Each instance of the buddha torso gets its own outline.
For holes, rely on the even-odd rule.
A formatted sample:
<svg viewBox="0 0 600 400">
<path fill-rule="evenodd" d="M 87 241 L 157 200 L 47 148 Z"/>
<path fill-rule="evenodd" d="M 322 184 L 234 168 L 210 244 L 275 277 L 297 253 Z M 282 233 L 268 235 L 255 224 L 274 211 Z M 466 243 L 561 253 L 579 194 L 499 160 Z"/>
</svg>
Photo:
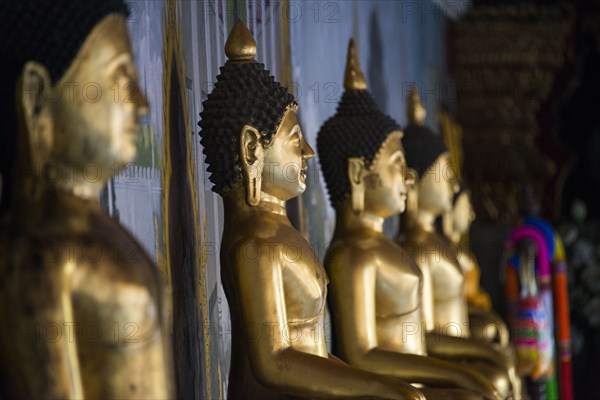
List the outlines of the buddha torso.
<svg viewBox="0 0 600 400">
<path fill-rule="evenodd" d="M 15 395 L 28 397 L 151 398 L 164 398 L 169 396 L 170 359 L 168 359 L 162 284 L 158 271 L 133 237 L 101 210 L 96 203 L 65 194 L 55 193 L 31 210 L 33 225 L 10 225 L 2 239 L 2 245 L 9 255 L 2 267 L 2 312 L 4 321 L 15 321 L 18 327 L 4 344 L 5 352 L 16 358 L 32 360 L 27 363 L 15 363 L 14 377 L 23 384 L 14 386 Z M 81 379 L 73 375 L 78 365 Z M 38 368 L 45 368 L 40 374 Z"/>
<path fill-rule="evenodd" d="M 449 244 L 446 240 L 435 233 L 426 231 L 417 227 L 410 230 L 406 238 L 401 245 L 415 260 L 423 275 L 423 293 L 424 315 L 427 331 L 435 330 L 447 335 L 469 337 L 468 326 L 468 312 L 465 297 L 465 281 L 463 272 L 459 263 L 455 247 Z"/>
<path fill-rule="evenodd" d="M 301 234 L 291 225 L 287 216 L 261 211 L 257 211 L 237 220 L 234 227 L 226 221 L 221 252 L 221 274 L 232 317 L 232 351 L 228 395 L 230 399 L 260 398 L 265 399 L 285 399 L 293 397 L 270 390 L 260 383 L 254 375 L 248 348 L 245 344 L 247 340 L 269 340 L 269 335 L 284 335 L 283 340 L 296 350 L 322 357 L 328 357 L 324 331 L 324 312 L 328 280 L 325 272 L 317 256 Z M 282 281 L 282 293 L 273 294 L 284 298 L 287 327 L 282 327 L 272 321 L 264 320 L 263 327 L 254 327 L 244 323 L 241 303 L 253 300 L 243 299 L 240 294 L 237 270 L 244 267 L 239 261 L 240 257 L 250 259 L 260 257 L 260 253 L 267 251 L 270 264 L 267 268 L 273 268 L 274 275 Z"/>
<path fill-rule="evenodd" d="M 354 276 L 369 268 L 374 270 L 375 313 L 378 347 L 392 351 L 413 354 L 426 355 L 426 348 L 422 336 L 421 282 L 422 276 L 418 268 L 410 258 L 398 245 L 381 235 L 364 233 L 345 236 L 341 239 L 334 240 L 326 256 L 325 263 L 331 282 L 332 306 L 335 311 L 336 303 L 349 301 L 344 295 L 343 276 Z M 338 335 L 340 355 L 344 352 L 343 337 Z"/>
</svg>

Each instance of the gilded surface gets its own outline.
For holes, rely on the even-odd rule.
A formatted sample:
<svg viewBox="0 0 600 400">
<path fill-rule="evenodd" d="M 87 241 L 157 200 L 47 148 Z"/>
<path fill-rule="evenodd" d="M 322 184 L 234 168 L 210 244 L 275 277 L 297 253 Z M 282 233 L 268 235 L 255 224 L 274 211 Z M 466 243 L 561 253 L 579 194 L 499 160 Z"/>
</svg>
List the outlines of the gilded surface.
<svg viewBox="0 0 600 400">
<path fill-rule="evenodd" d="M 450 242 L 435 232 L 434 221 L 440 214 L 451 210 L 452 198 L 458 187 L 451 175 L 442 180 L 434 171 L 441 171 L 444 165 L 448 164 L 448 152 L 441 154 L 414 188 L 411 195 L 416 197 L 416 209 L 409 215 L 408 228 L 401 242 L 402 247 L 413 257 L 423 274 L 423 297 L 425 325 L 428 332 L 427 348 L 430 354 L 443 358 L 460 361 L 471 360 L 472 365 L 494 383 L 495 387 L 506 397 L 510 391 L 509 377 L 515 380 L 514 367 L 510 358 L 503 352 L 493 348 L 491 344 L 470 338 L 468 309 L 465 292 L 465 280 L 456 249 Z"/>
<path fill-rule="evenodd" d="M 415 164 L 425 169 L 415 184 L 409 191 L 409 204 L 405 229 L 398 238 L 399 243 L 413 258 L 423 274 L 423 289 L 422 293 L 428 352 L 432 355 L 455 361 L 466 361 L 489 379 L 503 396 L 508 396 L 511 390 L 511 381 L 517 382 L 513 363 L 508 354 L 493 347 L 491 343 L 470 338 L 469 317 L 465 291 L 465 277 L 458 259 L 459 255 L 455 246 L 448 240 L 435 231 L 435 222 L 437 218 L 452 211 L 453 197 L 460 189 L 453 169 L 448 167 L 450 163 L 450 153 L 439 145 L 437 138 L 425 129 L 415 129 L 414 125 L 420 125 L 418 116 L 414 115 L 420 109 L 412 104 L 420 104 L 419 96 L 414 92 L 409 94 L 408 112 L 410 121 L 418 121 L 406 129 L 420 140 L 407 141 L 407 147 L 414 152 L 420 149 L 416 146 L 430 146 L 437 149 L 437 157 L 433 159 L 434 155 L 428 155 L 430 161 L 421 165 L 418 158 L 413 159 Z"/>
<path fill-rule="evenodd" d="M 357 369 L 330 357 L 327 352 L 324 331 L 324 312 L 327 287 L 327 276 L 315 253 L 302 236 L 290 223 L 285 210 L 285 202 L 301 194 L 306 189 L 306 161 L 314 156 L 314 152 L 304 139 L 294 106 L 290 104 L 282 116 L 276 131 L 266 144 L 261 141 L 261 135 L 254 126 L 247 124 L 241 129 L 239 153 L 229 155 L 240 160 L 243 178 L 221 194 L 224 201 L 225 221 L 221 251 L 222 278 L 232 315 L 232 362 L 229 379 L 229 397 L 233 399 L 250 397 L 268 399 L 299 398 L 356 398 L 423 399 L 422 394 L 411 386 Z M 245 37 L 251 36 L 242 23 L 238 22 L 233 30 Z"/>
<path fill-rule="evenodd" d="M 366 148 L 369 132 L 353 132 L 340 128 L 345 117 L 337 114 L 331 119 L 339 121 L 336 133 L 325 127 L 318 135 L 338 135 L 352 141 L 353 155 L 347 159 L 347 172 L 350 184 L 348 196 L 336 206 L 336 226 L 334 236 L 326 254 L 325 265 L 331 280 L 331 306 L 335 337 L 335 353 L 350 364 L 373 372 L 397 377 L 416 384 L 429 386 L 423 390 L 427 398 L 438 399 L 496 398 L 494 388 L 482 376 L 459 365 L 428 357 L 423 319 L 422 287 L 423 275 L 410 256 L 397 244 L 385 236 L 383 231 L 384 219 L 404 212 L 408 187 L 414 183 L 413 173 L 407 171 L 404 153 L 400 140 L 403 134 L 400 130 L 381 131 L 381 144 L 372 161 L 364 159 L 359 144 Z M 344 86 L 347 91 L 366 91 L 366 86 L 358 85 L 353 80 L 364 84 L 354 43 L 351 39 L 349 47 Z M 327 149 L 319 147 L 323 169 L 328 170 Z M 363 118 L 376 118 L 377 109 Z M 430 389 L 441 386 L 447 389 Z M 325 179 L 341 179 L 336 176 Z"/>
<path fill-rule="evenodd" d="M 20 183 L 9 211 L 4 221 L 0 243 L 4 255 L 0 268 L 2 287 L 0 305 L 1 320 L 15 328 L 2 342 L 4 380 L 9 378 L 8 396 L 18 398 L 137 398 L 170 397 L 171 357 L 166 315 L 167 306 L 160 273 L 132 236 L 100 209 L 96 200 L 100 190 L 115 171 L 113 163 L 125 164 L 135 156 L 135 142 L 139 134 L 138 117 L 147 111 L 147 102 L 139 90 L 126 26 L 122 18 L 109 15 L 97 25 L 87 38 L 70 67 L 56 85 L 66 82 L 96 82 L 106 93 L 115 81 L 127 88 L 128 102 L 105 95 L 97 102 L 59 100 L 55 102 L 44 101 L 44 96 L 27 96 L 28 88 L 51 85 L 45 67 L 35 62 L 26 62 L 17 94 L 21 120 L 18 176 Z M 64 171 L 70 168 L 71 175 L 58 175 L 55 180 L 44 174 L 50 165 Z M 86 179 L 85 171 L 91 164 L 102 171 L 99 180 Z"/>
</svg>

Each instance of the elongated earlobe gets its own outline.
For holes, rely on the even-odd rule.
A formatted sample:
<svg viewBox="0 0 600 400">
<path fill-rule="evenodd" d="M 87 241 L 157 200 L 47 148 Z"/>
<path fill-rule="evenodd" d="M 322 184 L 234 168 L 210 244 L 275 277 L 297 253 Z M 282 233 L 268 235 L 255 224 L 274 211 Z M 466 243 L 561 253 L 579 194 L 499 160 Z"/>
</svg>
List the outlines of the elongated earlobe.
<svg viewBox="0 0 600 400">
<path fill-rule="evenodd" d="M 419 210 L 418 192 L 418 188 L 416 185 L 409 188 L 407 192 L 407 196 L 406 215 L 409 220 L 416 218 Z"/>
<path fill-rule="evenodd" d="M 453 210 L 449 211 L 447 211 L 443 213 L 441 217 L 442 225 L 442 230 L 445 236 L 450 239 L 454 241 L 456 235 L 455 234 L 454 225 Z"/>
<path fill-rule="evenodd" d="M 365 167 L 363 159 L 354 157 L 348 159 L 348 176 L 351 187 L 351 198 L 353 211 L 357 214 L 363 214 L 365 207 L 365 182 L 364 178 L 365 172 Z"/>
<path fill-rule="evenodd" d="M 33 171 L 41 172 L 49 159 L 53 141 L 53 128 L 52 115 L 45 91 L 50 87 L 51 81 L 47 69 L 42 65 L 36 62 L 30 61 L 24 65 L 17 90 L 19 119 L 20 129 L 25 129 L 27 143 L 20 144 L 21 150 L 27 153 L 26 159 L 30 161 Z"/>
<path fill-rule="evenodd" d="M 254 206 L 258 205 L 260 201 L 262 182 L 262 175 L 264 164 L 264 154 L 262 146 L 260 142 L 260 133 L 253 127 L 249 125 L 245 125 L 242 129 L 240 139 L 240 149 L 241 161 L 246 192 L 246 200 L 249 205 Z"/>
</svg>

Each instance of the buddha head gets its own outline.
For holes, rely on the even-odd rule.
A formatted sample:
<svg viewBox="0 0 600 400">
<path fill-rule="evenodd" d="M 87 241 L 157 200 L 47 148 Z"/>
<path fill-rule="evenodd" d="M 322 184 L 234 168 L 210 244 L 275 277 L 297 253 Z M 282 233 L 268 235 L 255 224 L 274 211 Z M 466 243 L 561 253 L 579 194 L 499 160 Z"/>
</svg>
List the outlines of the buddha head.
<svg viewBox="0 0 600 400">
<path fill-rule="evenodd" d="M 306 189 L 306 178 L 307 160 L 314 156 L 314 152 L 304 139 L 297 114 L 297 103 L 287 89 L 280 85 L 263 65 L 255 61 L 256 43 L 243 23 L 238 21 L 230 33 L 225 49 L 228 60 L 221 69 L 214 89 L 203 104 L 200 123 L 200 135 L 214 191 L 223 196 L 236 192 L 244 192 L 247 204 L 251 206 L 257 205 L 263 196 L 268 195 L 286 201 L 301 194 Z"/>
<path fill-rule="evenodd" d="M 442 226 L 444 234 L 455 243 L 458 243 L 462 237 L 468 233 L 471 225 L 475 218 L 475 214 L 470 199 L 470 192 L 461 186 L 459 191 L 455 195 L 453 201 L 453 206 L 450 212 L 444 214 L 442 218 Z"/>
<path fill-rule="evenodd" d="M 417 181 L 415 187 L 415 193 L 418 198 L 418 210 L 427 212 L 437 216 L 452 209 L 453 198 L 459 187 L 450 162 L 450 155 L 447 148 L 442 139 L 433 133 L 423 122 L 424 111 L 417 115 L 409 113 L 424 109 L 415 87 L 410 93 L 408 103 L 409 121 L 413 121 L 404 129 L 404 136 L 402 140 L 405 150 L 408 167 L 415 171 Z"/>
<path fill-rule="evenodd" d="M 399 214 L 404 211 L 406 200 L 407 180 L 404 153 L 400 140 L 402 133 L 398 124 L 391 118 L 380 111 L 366 86 L 366 82 L 360 67 L 354 42 L 350 39 L 344 85 L 345 89 L 335 115 L 328 119 L 318 132 L 317 145 L 321 166 L 332 206 L 337 209 L 349 205 L 356 214 L 366 213 L 383 218 Z"/>
<path fill-rule="evenodd" d="M 470 199 L 470 192 L 466 190 L 461 190 L 455 198 L 454 204 L 452 212 L 453 218 L 453 230 L 462 236 L 468 232 L 471 225 L 475 218 L 475 214 Z"/>
<path fill-rule="evenodd" d="M 3 132 L 0 145 L 3 186 L 3 209 L 13 200 L 11 194 L 17 186 L 15 180 L 36 176 L 36 182 L 65 189 L 78 195 L 94 197 L 119 167 L 133 159 L 136 153 L 136 141 L 139 134 L 139 116 L 147 110 L 147 101 L 138 89 L 136 69 L 125 20 L 129 12 L 123 0 L 51 1 L 20 0 L 15 2 L 2 2 L 0 9 L 3 31 L 2 53 L 0 106 L 2 110 L 0 128 Z"/>
</svg>

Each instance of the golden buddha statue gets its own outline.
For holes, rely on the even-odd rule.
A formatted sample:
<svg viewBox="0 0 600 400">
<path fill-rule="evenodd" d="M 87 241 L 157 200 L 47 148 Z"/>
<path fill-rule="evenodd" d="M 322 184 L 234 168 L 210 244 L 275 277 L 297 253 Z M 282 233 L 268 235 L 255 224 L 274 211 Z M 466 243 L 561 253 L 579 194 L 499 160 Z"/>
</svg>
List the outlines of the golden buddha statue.
<svg viewBox="0 0 600 400">
<path fill-rule="evenodd" d="M 480 285 L 480 269 L 474 254 L 465 243 L 464 239 L 468 233 L 471 224 L 475 217 L 468 190 L 461 189 L 454 197 L 452 210 L 442 215 L 442 229 L 444 234 L 456 248 L 458 261 L 463 271 L 465 278 L 465 293 L 468 306 L 471 336 L 476 338 L 498 342 L 502 347 L 509 346 L 509 333 L 505 322 L 492 310 L 490 296 Z"/>
<path fill-rule="evenodd" d="M 149 257 L 130 234 L 101 209 L 97 200 L 99 192 L 117 168 L 134 159 L 139 132 L 138 117 L 147 111 L 147 102 L 137 87 L 137 75 L 125 20 L 129 11 L 123 1 L 62 1 L 46 2 L 22 0 L 0 4 L 0 18 L 9 36 L 4 38 L 1 100 L 2 116 L 2 189 L 0 243 L 0 319 L 5 329 L 0 346 L 0 386 L 3 398 L 120 398 L 167 398 L 171 396 L 172 361 L 162 278 Z M 108 94 L 115 82 L 126 90 L 119 100 Z M 81 90 L 86 83 L 96 86 L 98 96 Z"/>
<path fill-rule="evenodd" d="M 349 45 L 344 85 L 345 90 L 335 115 L 326 121 L 319 133 L 317 141 L 320 159 L 331 202 L 336 211 L 336 226 L 334 236 L 325 258 L 325 267 L 330 278 L 331 308 L 334 326 L 336 354 L 352 365 L 374 372 L 397 377 L 414 383 L 428 385 L 423 390 L 428 399 L 444 399 L 493 398 L 497 395 L 493 387 L 483 376 L 460 365 L 429 357 L 421 329 L 422 321 L 421 274 L 417 266 L 395 242 L 383 235 L 383 219 L 399 214 L 404 210 L 407 187 L 410 183 L 401 142 L 402 132 L 394 120 L 380 111 L 366 86 L 352 39 Z"/>
<path fill-rule="evenodd" d="M 324 313 L 328 278 L 315 253 L 298 231 L 292 226 L 286 214 L 285 202 L 301 194 L 305 189 L 307 162 L 315 153 L 305 140 L 296 112 L 297 104 L 292 95 L 271 76 L 264 66 L 254 60 L 256 44 L 244 24 L 238 21 L 232 29 L 225 47 L 228 60 L 222 68 L 214 89 L 205 102 L 199 126 L 213 189 L 222 196 L 224 204 L 224 229 L 221 247 L 221 275 L 232 316 L 232 351 L 228 395 L 230 399 L 350 398 L 423 399 L 422 393 L 413 387 L 396 379 L 380 376 L 350 366 L 330 356 L 326 348 L 324 328 Z"/>
<path fill-rule="evenodd" d="M 454 197 L 452 209 L 441 216 L 441 230 L 457 249 L 458 259 L 465 277 L 465 291 L 469 310 L 470 330 L 472 337 L 498 342 L 504 347 L 508 346 L 508 330 L 505 323 L 492 309 L 490 297 L 480 285 L 480 268 L 474 255 L 469 248 L 468 232 L 475 215 L 471 202 L 470 192 L 464 189 L 463 182 L 460 190 Z M 462 128 L 447 111 L 443 111 L 438 115 L 443 138 L 449 152 L 450 166 L 458 181 L 462 183 L 463 153 L 462 137 L 463 135 Z M 422 105 L 418 97 L 418 93 L 414 92 L 412 102 Z"/>
<path fill-rule="evenodd" d="M 470 200 L 470 193 L 466 190 L 461 190 L 454 196 L 452 210 L 442 215 L 442 229 L 444 234 L 457 248 L 459 255 L 458 260 L 463 270 L 465 277 L 465 292 L 468 304 L 477 306 L 487 310 L 491 310 L 491 301 L 489 295 L 480 285 L 480 269 L 474 256 L 470 250 L 464 246 L 461 241 L 468 232 L 472 221 L 476 218 Z"/>
<path fill-rule="evenodd" d="M 427 347 L 430 354 L 452 360 L 469 360 L 470 365 L 476 366 L 477 370 L 492 380 L 501 392 L 508 393 L 511 385 L 516 386 L 516 378 L 513 362 L 509 354 L 495 347 L 490 343 L 471 337 L 469 316 L 465 292 L 465 280 L 456 247 L 435 231 L 435 222 L 438 217 L 451 210 L 453 197 L 459 188 L 449 157 L 447 148 L 443 141 L 424 125 L 426 111 L 414 86 L 410 92 L 408 104 L 408 114 L 409 124 L 404 132 L 403 142 L 408 167 L 414 169 L 417 176 L 416 183 L 409 192 L 408 209 L 403 224 L 404 230 L 398 241 L 408 254 L 414 258 L 423 275 L 423 298 L 424 320 L 427 333 Z"/>
</svg>

